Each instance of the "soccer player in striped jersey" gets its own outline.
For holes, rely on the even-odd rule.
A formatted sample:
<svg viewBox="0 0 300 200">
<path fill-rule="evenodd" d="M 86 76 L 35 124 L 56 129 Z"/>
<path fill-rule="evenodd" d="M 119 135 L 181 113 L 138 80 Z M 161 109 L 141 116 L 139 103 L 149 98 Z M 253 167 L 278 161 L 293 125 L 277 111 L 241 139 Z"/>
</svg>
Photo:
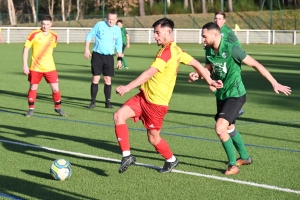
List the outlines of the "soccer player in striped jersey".
<svg viewBox="0 0 300 200">
<path fill-rule="evenodd" d="M 162 127 L 164 117 L 168 110 L 168 105 L 172 95 L 177 76 L 178 68 L 180 63 L 191 66 L 200 74 L 202 75 L 209 85 L 220 89 L 224 85 L 219 81 L 213 81 L 200 63 L 195 59 L 181 49 L 174 41 L 173 34 L 174 22 L 167 18 L 162 18 L 154 23 L 152 27 L 154 28 L 154 37 L 158 45 L 162 47 L 158 52 L 154 61 L 151 66 L 138 77 L 127 85 L 117 87 L 116 92 L 121 96 L 133 89 L 141 85 L 139 93 L 127 101 L 114 115 L 115 131 L 118 142 L 121 149 L 123 158 L 119 169 L 119 173 L 123 173 L 131 165 L 135 163 L 136 159 L 130 152 L 129 133 L 126 121 L 127 119 L 131 118 L 135 121 L 142 120 L 144 126 L 147 130 L 148 140 L 159 154 L 166 160 L 163 168 L 158 172 L 165 173 L 169 172 L 178 165 L 178 160 L 173 154 L 168 144 L 160 135 L 160 131 Z"/>
<path fill-rule="evenodd" d="M 61 108 L 61 96 L 59 88 L 58 77 L 53 57 L 53 49 L 57 46 L 58 36 L 54 31 L 51 30 L 52 20 L 51 16 L 43 16 L 41 23 L 41 28 L 31 32 L 28 36 L 25 43 L 23 51 L 23 72 L 27 75 L 30 86 L 28 93 L 28 99 L 29 109 L 25 117 L 31 117 L 34 113 L 35 103 L 37 95 L 38 86 L 43 77 L 44 77 L 48 84 L 49 83 L 52 90 L 52 95 L 54 103 L 54 108 L 55 112 L 62 116 L 66 116 L 66 114 Z M 28 67 L 28 56 L 30 48 L 32 48 L 32 53 L 31 58 L 30 67 Z"/>
</svg>

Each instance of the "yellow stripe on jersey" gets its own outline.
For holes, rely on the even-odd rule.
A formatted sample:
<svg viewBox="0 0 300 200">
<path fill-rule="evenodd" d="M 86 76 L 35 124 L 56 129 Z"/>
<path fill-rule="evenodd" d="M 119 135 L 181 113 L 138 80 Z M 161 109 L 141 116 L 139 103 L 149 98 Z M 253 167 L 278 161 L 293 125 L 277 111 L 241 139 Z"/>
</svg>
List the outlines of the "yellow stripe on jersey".
<svg viewBox="0 0 300 200">
<path fill-rule="evenodd" d="M 187 64 L 194 59 L 190 55 L 184 52 L 181 48 L 177 46 L 175 42 L 170 42 L 163 47 L 159 50 L 154 61 L 151 66 L 158 69 L 158 72 L 154 76 L 141 86 L 141 88 L 144 92 L 147 99 L 152 103 L 159 105 L 168 105 L 172 95 L 176 80 L 177 76 L 178 68 L 180 63 Z"/>
<path fill-rule="evenodd" d="M 32 56 L 31 61 L 30 70 L 41 72 L 47 72 L 51 71 L 56 70 L 56 69 L 53 57 L 53 48 L 55 48 L 57 43 L 57 39 L 58 37 L 56 33 L 50 30 L 50 31 L 46 36 L 39 28 L 38 30 L 32 31 L 29 35 L 26 41 L 24 46 L 28 48 L 32 48 Z"/>
</svg>

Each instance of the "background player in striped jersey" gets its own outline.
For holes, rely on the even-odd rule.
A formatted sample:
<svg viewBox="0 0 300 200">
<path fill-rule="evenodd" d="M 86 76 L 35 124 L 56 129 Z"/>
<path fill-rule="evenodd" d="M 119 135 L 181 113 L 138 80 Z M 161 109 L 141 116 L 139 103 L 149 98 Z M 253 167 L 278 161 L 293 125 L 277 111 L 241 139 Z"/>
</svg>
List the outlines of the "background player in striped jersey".
<svg viewBox="0 0 300 200">
<path fill-rule="evenodd" d="M 52 20 L 51 16 L 43 16 L 41 23 L 41 28 L 31 32 L 28 36 L 25 43 L 23 51 L 23 72 L 28 76 L 28 80 L 30 83 L 30 87 L 28 93 L 28 98 L 29 110 L 25 116 L 28 117 L 32 116 L 34 113 L 35 104 L 37 93 L 38 86 L 43 77 L 44 77 L 48 84 L 49 83 L 52 90 L 52 96 L 54 103 L 54 110 L 61 116 L 66 116 L 66 113 L 62 110 L 60 106 L 61 102 L 61 96 L 59 88 L 58 77 L 53 57 L 53 50 L 56 46 L 58 40 L 58 36 L 54 31 L 50 30 L 52 25 Z M 30 67 L 29 69 L 28 65 L 28 53 L 30 48 L 32 48 L 32 53 Z"/>
</svg>

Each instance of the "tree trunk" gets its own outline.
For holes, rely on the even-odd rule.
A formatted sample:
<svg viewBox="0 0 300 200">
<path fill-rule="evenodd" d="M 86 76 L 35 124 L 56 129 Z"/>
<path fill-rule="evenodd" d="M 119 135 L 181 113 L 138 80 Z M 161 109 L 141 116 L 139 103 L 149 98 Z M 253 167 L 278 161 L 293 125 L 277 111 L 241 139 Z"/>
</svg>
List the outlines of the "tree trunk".
<svg viewBox="0 0 300 200">
<path fill-rule="evenodd" d="M 95 0 L 95 13 L 97 14 L 100 10 L 101 0 Z"/>
<path fill-rule="evenodd" d="M 35 1 L 33 0 L 28 0 L 30 5 L 32 9 L 33 19 L 34 19 L 34 23 L 36 23 L 38 19 L 37 20 L 35 5 Z"/>
<path fill-rule="evenodd" d="M 65 18 L 65 0 L 61 0 L 61 9 L 62 21 L 66 21 Z"/>
<path fill-rule="evenodd" d="M 190 0 L 191 12 L 191 14 L 195 14 L 194 13 L 193 0 Z"/>
<path fill-rule="evenodd" d="M 207 13 L 206 4 L 206 0 L 202 0 L 202 13 Z"/>
<path fill-rule="evenodd" d="M 171 1 L 169 0 L 167 0 L 167 7 L 170 7 L 171 3 Z"/>
<path fill-rule="evenodd" d="M 145 11 L 144 0 L 139 0 L 139 12 L 140 16 L 145 16 Z"/>
<path fill-rule="evenodd" d="M 49 14 L 52 18 L 53 20 L 54 14 L 53 16 L 54 4 L 54 0 L 48 0 L 48 6 Z"/>
<path fill-rule="evenodd" d="M 184 9 L 187 9 L 188 7 L 188 0 L 184 0 Z"/>
<path fill-rule="evenodd" d="M 228 0 L 228 12 L 233 12 L 232 0 Z"/>
<path fill-rule="evenodd" d="M 80 16 L 80 0 L 77 0 L 77 13 L 76 20 L 78 20 Z"/>
<path fill-rule="evenodd" d="M 68 3 L 67 15 L 67 19 L 70 20 L 70 16 L 72 5 L 72 0 L 69 0 Z"/>
<path fill-rule="evenodd" d="M 16 19 L 16 15 L 14 5 L 13 0 L 8 0 L 8 8 L 10 20 L 11 25 L 16 25 L 17 23 Z"/>
<path fill-rule="evenodd" d="M 152 15 L 153 5 L 153 0 L 149 0 L 150 6 L 150 10 Z"/>
</svg>

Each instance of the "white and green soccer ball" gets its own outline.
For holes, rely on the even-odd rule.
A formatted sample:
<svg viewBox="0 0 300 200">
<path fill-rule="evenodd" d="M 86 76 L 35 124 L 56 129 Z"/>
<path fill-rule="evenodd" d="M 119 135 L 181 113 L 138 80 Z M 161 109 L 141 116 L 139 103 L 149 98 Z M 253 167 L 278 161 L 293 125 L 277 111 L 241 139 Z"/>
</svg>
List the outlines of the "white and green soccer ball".
<svg viewBox="0 0 300 200">
<path fill-rule="evenodd" d="M 69 178 L 72 174 L 72 167 L 69 161 L 68 161 L 64 159 L 57 159 L 53 161 L 50 167 L 50 173 L 53 178 L 60 181 L 63 181 Z"/>
</svg>

